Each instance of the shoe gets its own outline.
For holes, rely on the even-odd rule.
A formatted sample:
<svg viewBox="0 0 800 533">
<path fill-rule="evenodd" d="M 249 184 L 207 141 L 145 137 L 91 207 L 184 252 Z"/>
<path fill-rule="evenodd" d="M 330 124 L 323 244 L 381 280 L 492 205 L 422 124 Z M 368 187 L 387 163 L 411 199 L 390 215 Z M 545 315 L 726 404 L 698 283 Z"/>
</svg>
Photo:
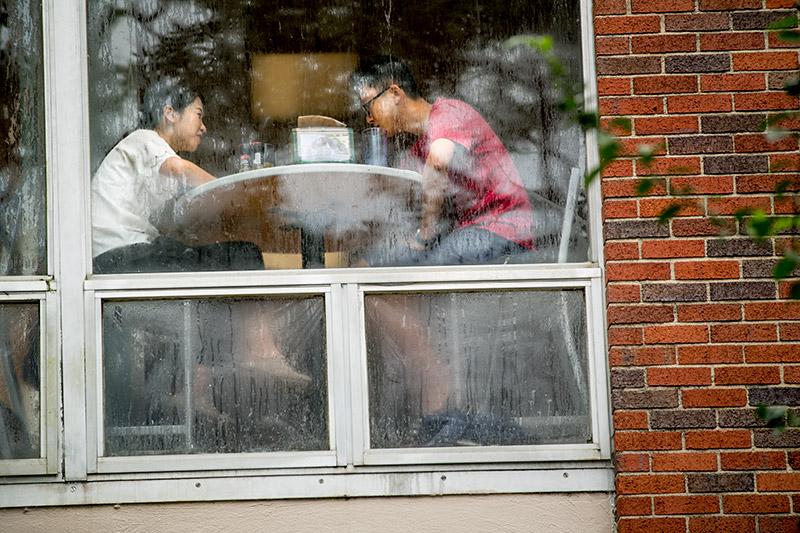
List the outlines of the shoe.
<svg viewBox="0 0 800 533">
<path fill-rule="evenodd" d="M 450 412 L 424 416 L 422 420 L 421 437 L 425 442 L 422 446 L 429 447 L 443 447 L 456 445 L 466 431 L 469 425 L 469 421 L 466 414 L 459 412 Z"/>
</svg>

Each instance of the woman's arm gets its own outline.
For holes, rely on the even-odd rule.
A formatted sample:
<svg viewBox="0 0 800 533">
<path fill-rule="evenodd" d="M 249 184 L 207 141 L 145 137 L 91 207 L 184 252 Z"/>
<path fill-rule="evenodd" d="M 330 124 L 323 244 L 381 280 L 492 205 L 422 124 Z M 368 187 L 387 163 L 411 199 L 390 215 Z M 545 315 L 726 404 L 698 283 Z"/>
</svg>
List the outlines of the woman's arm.
<svg viewBox="0 0 800 533">
<path fill-rule="evenodd" d="M 162 163 L 159 172 L 161 175 L 178 178 L 187 184 L 194 187 L 215 179 L 215 177 L 207 172 L 197 165 L 190 161 L 177 157 L 171 157 Z"/>
</svg>

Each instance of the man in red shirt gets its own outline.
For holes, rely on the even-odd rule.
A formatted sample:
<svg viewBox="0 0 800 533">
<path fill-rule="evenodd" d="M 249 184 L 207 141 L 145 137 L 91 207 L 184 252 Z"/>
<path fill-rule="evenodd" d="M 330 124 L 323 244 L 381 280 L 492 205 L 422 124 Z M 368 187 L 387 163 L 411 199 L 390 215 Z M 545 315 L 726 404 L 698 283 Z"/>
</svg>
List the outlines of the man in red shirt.
<svg viewBox="0 0 800 533">
<path fill-rule="evenodd" d="M 382 128 L 390 137 L 400 133 L 410 133 L 418 137 L 409 154 L 420 164 L 423 178 L 421 219 L 418 230 L 409 245 L 413 252 L 379 260 L 378 264 L 430 264 L 434 265 L 495 263 L 504 261 L 509 256 L 530 250 L 533 246 L 531 205 L 521 179 L 505 147 L 491 128 L 475 109 L 461 101 L 453 99 L 437 99 L 431 104 L 419 94 L 415 79 L 405 64 L 388 56 L 382 56 L 363 66 L 354 78 L 355 87 L 370 124 Z"/>
</svg>

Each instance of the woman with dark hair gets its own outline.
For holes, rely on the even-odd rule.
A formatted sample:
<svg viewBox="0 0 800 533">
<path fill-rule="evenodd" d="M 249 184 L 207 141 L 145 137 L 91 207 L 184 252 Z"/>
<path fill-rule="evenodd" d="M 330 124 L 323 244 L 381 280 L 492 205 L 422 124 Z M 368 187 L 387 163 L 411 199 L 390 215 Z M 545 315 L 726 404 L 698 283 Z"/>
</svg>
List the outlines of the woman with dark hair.
<svg viewBox="0 0 800 533">
<path fill-rule="evenodd" d="M 200 144 L 205 133 L 203 101 L 199 93 L 168 77 L 149 86 L 144 98 L 143 117 L 146 129 L 138 129 L 119 142 L 106 156 L 92 179 L 93 273 L 186 271 L 205 270 L 241 270 L 264 269 L 260 250 L 254 244 L 243 242 L 225 242 L 199 247 L 191 247 L 161 235 L 150 219 L 159 214 L 165 203 L 187 189 L 214 180 L 213 176 L 197 165 L 179 156 L 177 152 L 194 152 Z"/>
</svg>

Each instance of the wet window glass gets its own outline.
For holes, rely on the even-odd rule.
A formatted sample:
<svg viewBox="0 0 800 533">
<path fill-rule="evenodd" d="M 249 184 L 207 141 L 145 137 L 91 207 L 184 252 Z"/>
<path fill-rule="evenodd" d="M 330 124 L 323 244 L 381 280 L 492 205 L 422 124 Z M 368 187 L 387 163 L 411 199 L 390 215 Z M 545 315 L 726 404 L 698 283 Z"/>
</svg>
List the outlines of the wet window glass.
<svg viewBox="0 0 800 533">
<path fill-rule="evenodd" d="M 585 301 L 583 290 L 520 290 L 516 291 L 421 294 L 369 294 L 365 298 L 369 392 L 370 443 L 372 448 L 396 448 L 584 443 L 592 441 L 589 404 Z"/>
<path fill-rule="evenodd" d="M 40 458 L 40 380 L 39 376 L 40 340 L 39 303 L 0 303 L 0 459 Z"/>
<path fill-rule="evenodd" d="M 218 453 L 329 450 L 328 410 L 324 302 L 322 297 L 284 299 L 187 299 L 152 301 L 108 301 L 103 304 L 103 364 L 104 456 L 121 456 L 156 454 Z"/>
<path fill-rule="evenodd" d="M 0 0 L 0 236 L 0 276 L 46 274 L 46 226 L 43 75 L 41 23 L 41 2 L 21 0 Z"/>
<path fill-rule="evenodd" d="M 88 18 L 93 266 L 95 273 L 170 271 L 518 263 L 586 261 L 588 248 L 586 199 L 581 185 L 585 155 L 583 135 L 558 112 L 558 96 L 543 56 L 526 45 L 506 46 L 508 39 L 520 34 L 549 34 L 570 78 L 582 80 L 579 0 L 484 0 L 475 2 L 431 1 L 423 4 L 365 0 L 244 1 L 88 0 Z"/>
</svg>

